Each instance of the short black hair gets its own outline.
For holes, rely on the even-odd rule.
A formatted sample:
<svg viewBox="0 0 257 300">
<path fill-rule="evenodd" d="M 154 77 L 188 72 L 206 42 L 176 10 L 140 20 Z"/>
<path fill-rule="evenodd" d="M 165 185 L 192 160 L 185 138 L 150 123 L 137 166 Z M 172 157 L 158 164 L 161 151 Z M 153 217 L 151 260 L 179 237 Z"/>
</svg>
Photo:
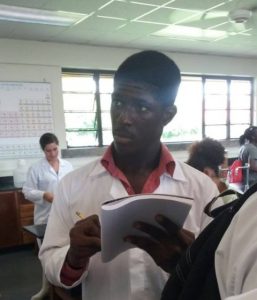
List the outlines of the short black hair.
<svg viewBox="0 0 257 300">
<path fill-rule="evenodd" d="M 55 134 L 47 132 L 48 133 L 45 133 L 40 137 L 39 142 L 40 145 L 42 150 L 44 150 L 46 146 L 47 145 L 53 143 L 57 144 L 58 145 L 59 145 L 59 141 Z"/>
<path fill-rule="evenodd" d="M 137 82 L 149 85 L 155 88 L 156 92 L 157 100 L 165 104 L 169 105 L 174 103 L 181 80 L 180 70 L 174 61 L 170 58 L 164 54 L 160 52 L 151 50 L 146 50 L 134 54 L 130 56 L 120 65 L 115 73 L 114 78 L 114 88 L 118 86 L 119 83 L 131 81 L 132 82 Z"/>
<path fill-rule="evenodd" d="M 244 134 L 239 137 L 239 141 L 240 145 L 244 145 L 247 141 L 250 142 L 254 141 L 253 140 L 253 136 L 254 137 L 256 133 L 254 132 L 257 130 L 257 126 L 251 126 L 247 128 L 244 132 Z"/>
<path fill-rule="evenodd" d="M 214 139 L 210 138 L 207 137 L 201 141 L 197 141 L 192 143 L 189 148 L 189 157 L 186 163 L 202 172 L 204 171 L 204 168 L 208 167 L 214 170 L 216 175 L 218 176 L 219 174 L 219 166 L 224 162 L 225 158 L 225 149 L 222 144 L 218 141 Z"/>
</svg>

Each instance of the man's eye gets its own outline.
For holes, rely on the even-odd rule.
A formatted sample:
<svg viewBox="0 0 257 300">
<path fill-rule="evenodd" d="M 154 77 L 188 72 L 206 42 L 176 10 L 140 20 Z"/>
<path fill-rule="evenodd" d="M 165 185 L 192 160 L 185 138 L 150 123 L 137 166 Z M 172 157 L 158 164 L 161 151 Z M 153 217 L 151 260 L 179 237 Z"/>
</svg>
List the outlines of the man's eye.
<svg viewBox="0 0 257 300">
<path fill-rule="evenodd" d="M 147 112 L 148 110 L 149 109 L 145 106 L 140 106 L 140 111 L 143 112 Z"/>
<path fill-rule="evenodd" d="M 122 106 L 122 102 L 121 101 L 117 99 L 118 100 L 114 99 L 113 102 L 112 102 L 115 107 L 121 107 Z"/>
</svg>

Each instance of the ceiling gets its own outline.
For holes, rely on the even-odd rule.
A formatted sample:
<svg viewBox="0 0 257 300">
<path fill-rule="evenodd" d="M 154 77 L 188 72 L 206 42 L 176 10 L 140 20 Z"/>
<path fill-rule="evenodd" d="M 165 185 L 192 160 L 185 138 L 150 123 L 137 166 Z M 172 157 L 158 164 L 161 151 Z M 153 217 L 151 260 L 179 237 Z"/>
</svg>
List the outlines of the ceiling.
<svg viewBox="0 0 257 300">
<path fill-rule="evenodd" d="M 73 26 L 67 27 L 13 22 L 9 21 L 0 21 L 0 38 L 17 39 L 77 44 L 144 49 L 153 49 L 174 52 L 214 54 L 257 58 L 257 0 L 170 0 L 52 0 L 8 0 L 4 1 L 0 0 L 0 4 L 12 5 L 33 8 L 51 10 L 58 10 L 81 13 L 86 15 L 83 21 Z M 252 11 L 250 19 L 243 24 L 236 24 L 230 21 L 229 12 L 236 9 L 248 9 Z M 162 36 L 156 34 L 169 26 L 172 36 Z M 185 29 L 186 35 L 181 35 L 181 29 Z"/>
</svg>

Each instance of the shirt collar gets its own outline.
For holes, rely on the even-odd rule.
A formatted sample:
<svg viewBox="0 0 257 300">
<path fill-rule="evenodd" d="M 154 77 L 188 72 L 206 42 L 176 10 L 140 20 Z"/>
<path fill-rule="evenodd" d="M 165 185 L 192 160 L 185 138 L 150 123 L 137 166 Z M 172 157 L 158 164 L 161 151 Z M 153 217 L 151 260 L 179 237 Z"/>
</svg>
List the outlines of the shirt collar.
<svg viewBox="0 0 257 300">
<path fill-rule="evenodd" d="M 163 144 L 161 144 L 161 151 L 160 162 L 158 166 L 155 170 L 157 172 L 156 175 L 160 176 L 164 173 L 166 173 L 172 177 L 174 172 L 175 166 L 175 162 L 170 152 L 167 147 Z M 119 169 L 115 164 L 112 153 L 112 145 L 110 145 L 105 152 L 101 160 L 101 163 L 104 167 L 112 176 L 119 177 L 121 171 Z"/>
</svg>

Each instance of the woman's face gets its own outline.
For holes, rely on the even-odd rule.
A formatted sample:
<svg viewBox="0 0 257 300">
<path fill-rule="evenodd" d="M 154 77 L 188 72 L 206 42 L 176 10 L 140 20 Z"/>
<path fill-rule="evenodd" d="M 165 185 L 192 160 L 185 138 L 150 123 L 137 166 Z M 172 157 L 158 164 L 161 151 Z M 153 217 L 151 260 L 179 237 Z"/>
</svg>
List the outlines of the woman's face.
<svg viewBox="0 0 257 300">
<path fill-rule="evenodd" d="M 45 146 L 44 151 L 45 156 L 48 161 L 53 161 L 57 159 L 59 154 L 59 148 L 57 144 L 55 143 L 50 143 Z"/>
</svg>

